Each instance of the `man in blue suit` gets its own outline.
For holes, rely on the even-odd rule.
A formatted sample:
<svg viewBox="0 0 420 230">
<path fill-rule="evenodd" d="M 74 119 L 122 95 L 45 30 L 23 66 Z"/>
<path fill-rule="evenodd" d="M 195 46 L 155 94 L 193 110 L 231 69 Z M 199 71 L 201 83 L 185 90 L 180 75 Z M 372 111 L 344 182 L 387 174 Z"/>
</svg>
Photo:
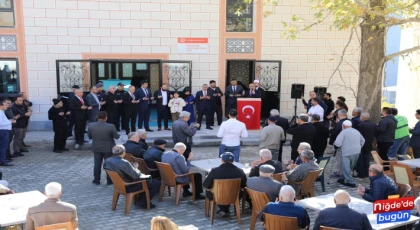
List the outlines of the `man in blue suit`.
<svg viewBox="0 0 420 230">
<path fill-rule="evenodd" d="M 136 99 L 140 101 L 137 105 L 138 119 L 138 128 L 141 129 L 143 128 L 143 124 L 144 122 L 144 127 L 148 132 L 152 132 L 154 131 L 149 128 L 149 121 L 151 112 L 151 108 L 152 100 L 154 100 L 154 98 L 150 89 L 148 89 L 148 83 L 145 81 L 141 83 L 141 88 L 137 89 L 135 92 Z"/>
<path fill-rule="evenodd" d="M 207 93 L 208 86 L 207 84 L 203 84 L 202 89 L 202 91 L 198 91 L 196 94 L 196 105 L 198 113 L 197 121 L 200 126 L 198 129 L 199 131 L 200 129 L 203 115 L 207 116 L 206 117 L 206 129 L 213 130 L 211 122 L 212 122 L 211 116 L 214 116 L 214 111 L 212 114 L 212 96 Z"/>
</svg>

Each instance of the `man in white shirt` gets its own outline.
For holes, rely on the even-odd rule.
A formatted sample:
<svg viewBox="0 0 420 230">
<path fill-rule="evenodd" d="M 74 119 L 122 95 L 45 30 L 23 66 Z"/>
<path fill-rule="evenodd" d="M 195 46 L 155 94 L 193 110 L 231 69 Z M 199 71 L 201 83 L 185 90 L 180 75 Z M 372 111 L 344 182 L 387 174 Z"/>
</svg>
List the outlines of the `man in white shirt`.
<svg viewBox="0 0 420 230">
<path fill-rule="evenodd" d="M 245 124 L 241 122 L 236 119 L 238 113 L 236 109 L 230 109 L 229 112 L 229 120 L 222 123 L 216 136 L 223 139 L 219 148 L 219 157 L 226 152 L 230 152 L 234 154 L 235 162 L 239 162 L 240 150 L 241 150 L 240 145 L 240 138 L 248 138 L 248 133 Z"/>
<path fill-rule="evenodd" d="M 315 97 L 316 98 L 312 98 L 311 102 L 312 106 L 310 108 L 308 112 L 309 119 L 308 122 L 310 123 L 312 120 L 312 115 L 314 114 L 318 114 L 320 117 L 320 122 L 323 122 L 324 113 L 324 109 L 319 105 L 320 101 L 318 100 L 321 100 Z"/>
<path fill-rule="evenodd" d="M 15 123 L 15 120 L 11 120 L 7 119 L 7 118 L 4 111 L 8 108 L 8 105 L 7 105 L 5 100 L 0 100 L 0 166 L 12 166 L 14 165 L 8 163 L 6 159 L 6 153 L 7 147 L 9 143 L 9 138 L 10 132 L 12 128 L 12 123 Z"/>
</svg>

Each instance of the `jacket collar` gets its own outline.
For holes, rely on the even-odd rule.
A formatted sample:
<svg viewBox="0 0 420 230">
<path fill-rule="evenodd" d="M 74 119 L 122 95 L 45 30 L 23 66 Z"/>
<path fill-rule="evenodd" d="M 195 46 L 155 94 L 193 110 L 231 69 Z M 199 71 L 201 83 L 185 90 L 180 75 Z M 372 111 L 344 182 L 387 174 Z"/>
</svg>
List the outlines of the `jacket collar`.
<svg viewBox="0 0 420 230">
<path fill-rule="evenodd" d="M 377 179 L 383 177 L 384 177 L 384 173 L 380 173 L 375 176 L 369 177 L 371 182 L 372 182 Z"/>
<path fill-rule="evenodd" d="M 44 201 L 47 202 L 57 202 L 61 200 L 57 198 L 56 198 L 48 198 Z"/>
<path fill-rule="evenodd" d="M 336 208 L 345 208 L 349 209 L 349 206 L 344 204 L 336 204 Z"/>
<path fill-rule="evenodd" d="M 139 143 L 131 140 L 127 140 L 127 142 L 136 144 L 137 146 Z"/>
<path fill-rule="evenodd" d="M 238 168 L 232 163 L 223 163 L 218 167 L 225 168 L 223 167 L 230 168 Z"/>
<path fill-rule="evenodd" d="M 155 148 L 163 152 L 164 151 L 166 150 L 157 146 L 152 146 Z"/>
</svg>

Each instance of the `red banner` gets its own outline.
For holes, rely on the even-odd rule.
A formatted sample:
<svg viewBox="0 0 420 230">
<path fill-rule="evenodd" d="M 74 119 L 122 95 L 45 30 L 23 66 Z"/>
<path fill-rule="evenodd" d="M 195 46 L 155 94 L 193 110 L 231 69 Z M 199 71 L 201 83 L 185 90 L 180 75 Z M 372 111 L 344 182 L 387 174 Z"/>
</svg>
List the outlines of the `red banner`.
<svg viewBox="0 0 420 230">
<path fill-rule="evenodd" d="M 238 120 L 245 123 L 247 129 L 250 130 L 259 130 L 260 128 L 261 106 L 261 99 L 255 98 L 238 98 L 237 101 Z"/>
</svg>

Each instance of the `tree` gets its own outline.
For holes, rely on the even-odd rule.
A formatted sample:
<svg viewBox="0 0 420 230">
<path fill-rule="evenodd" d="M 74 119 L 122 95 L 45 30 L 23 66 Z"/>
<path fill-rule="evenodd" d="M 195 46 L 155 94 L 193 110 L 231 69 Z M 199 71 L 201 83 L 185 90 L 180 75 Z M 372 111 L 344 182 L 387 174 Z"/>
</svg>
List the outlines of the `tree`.
<svg viewBox="0 0 420 230">
<path fill-rule="evenodd" d="M 329 29 L 335 29 L 341 31 L 350 31 L 348 42 L 344 48 L 337 66 L 335 68 L 331 76 L 337 74 L 341 75 L 340 68 L 346 54 L 349 45 L 354 36 L 357 36 L 360 46 L 359 71 L 358 69 L 359 80 L 356 98 L 357 106 L 361 107 L 370 112 L 374 120 L 379 120 L 381 105 L 384 67 L 386 62 L 403 55 L 407 55 L 420 49 L 420 45 L 391 54 L 386 55 L 386 33 L 389 28 L 393 26 L 410 27 L 415 23 L 420 22 L 420 0 L 309 0 L 312 4 L 312 9 L 316 11 L 314 15 L 314 21 L 310 23 L 305 21 L 298 15 L 292 16 L 292 22 L 283 24 L 287 29 L 283 35 L 290 39 L 295 39 L 300 33 L 311 30 L 311 28 L 319 24 L 324 23 L 327 18 L 333 21 Z M 261 0 L 265 4 L 272 4 L 277 5 L 277 1 L 273 0 Z M 264 16 L 268 16 L 273 12 L 264 12 Z M 243 0 L 249 2 L 253 0 Z"/>
</svg>

